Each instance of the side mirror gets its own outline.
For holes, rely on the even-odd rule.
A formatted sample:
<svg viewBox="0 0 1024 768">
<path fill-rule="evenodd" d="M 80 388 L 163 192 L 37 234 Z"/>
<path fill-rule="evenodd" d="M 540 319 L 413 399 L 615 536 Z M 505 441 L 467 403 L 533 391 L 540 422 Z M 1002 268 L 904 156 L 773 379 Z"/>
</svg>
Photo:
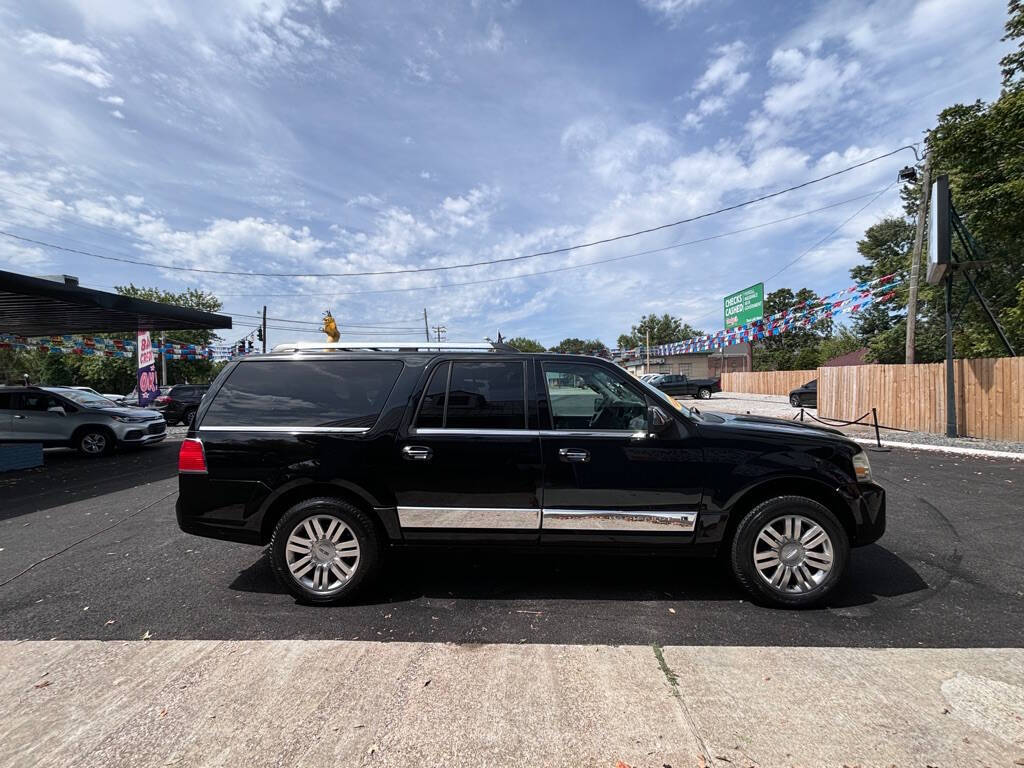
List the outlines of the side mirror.
<svg viewBox="0 0 1024 768">
<path fill-rule="evenodd" d="M 47 411 L 52 413 L 56 413 L 62 416 L 66 415 L 65 409 L 61 406 L 48 407 Z"/>
<path fill-rule="evenodd" d="M 672 419 L 658 406 L 652 405 L 648 407 L 648 430 L 650 434 L 658 434 L 667 430 L 672 425 Z"/>
</svg>

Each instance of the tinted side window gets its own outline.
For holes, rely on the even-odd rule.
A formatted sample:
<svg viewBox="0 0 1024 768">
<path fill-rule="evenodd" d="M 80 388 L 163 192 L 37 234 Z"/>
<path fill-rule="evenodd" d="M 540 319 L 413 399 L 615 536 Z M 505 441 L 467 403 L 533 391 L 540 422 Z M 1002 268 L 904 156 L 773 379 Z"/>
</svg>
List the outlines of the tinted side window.
<svg viewBox="0 0 1024 768">
<path fill-rule="evenodd" d="M 12 393 L 0 393 L 0 410 L 8 410 L 12 409 Z"/>
<path fill-rule="evenodd" d="M 64 406 L 64 403 L 60 401 L 55 397 L 51 395 L 43 393 L 30 393 L 22 393 L 17 399 L 21 401 L 16 403 L 16 409 L 20 410 L 39 411 L 45 412 L 51 407 Z"/>
<path fill-rule="evenodd" d="M 526 425 L 525 390 L 525 362 L 469 362 L 453 361 L 445 424 L 445 428 L 512 429 L 524 429 Z"/>
<path fill-rule="evenodd" d="M 435 368 L 423 397 L 416 423 L 416 427 L 431 428 L 440 428 L 444 426 L 444 417 L 448 377 L 451 363 L 447 362 L 439 365 Z"/>
<path fill-rule="evenodd" d="M 637 431 L 646 429 L 646 401 L 616 376 L 604 369 L 593 365 L 574 363 L 551 362 L 543 364 L 551 411 L 553 428 L 557 430 L 622 430 Z"/>
<path fill-rule="evenodd" d="M 243 363 L 236 366 L 210 405 L 202 426 L 245 426 L 370 427 L 375 423 L 403 367 L 400 361 L 378 360 L 312 360 L 304 361 Z"/>
</svg>

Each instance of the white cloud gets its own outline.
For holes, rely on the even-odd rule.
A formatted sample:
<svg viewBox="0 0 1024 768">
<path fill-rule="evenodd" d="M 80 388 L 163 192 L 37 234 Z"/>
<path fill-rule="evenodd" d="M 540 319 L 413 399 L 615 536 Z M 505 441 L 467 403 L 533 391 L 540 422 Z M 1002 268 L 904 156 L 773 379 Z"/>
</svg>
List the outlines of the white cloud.
<svg viewBox="0 0 1024 768">
<path fill-rule="evenodd" d="M 125 118 L 124 114 L 119 110 L 115 109 L 110 112 L 111 115 L 117 119 L 124 120 Z"/>
<path fill-rule="evenodd" d="M 113 76 L 103 68 L 104 55 L 95 48 L 39 32 L 31 32 L 22 36 L 20 40 L 23 52 L 45 60 L 47 69 L 71 77 L 77 78 L 98 88 L 107 88 L 113 83 Z"/>
<path fill-rule="evenodd" d="M 110 104 L 116 106 L 120 106 L 124 104 L 124 99 L 119 96 L 102 96 L 98 98 L 99 102 Z"/>
<path fill-rule="evenodd" d="M 677 25 L 688 11 L 702 3 L 704 0 L 639 0 L 640 4 L 649 11 L 659 16 L 673 26 Z"/>
<path fill-rule="evenodd" d="M 728 105 L 729 99 L 743 88 L 750 78 L 750 73 L 741 69 L 749 59 L 749 53 L 746 44 L 740 41 L 716 47 L 713 51 L 714 57 L 703 73 L 694 84 L 693 95 L 698 96 L 704 94 L 696 108 L 687 113 L 683 120 L 684 127 L 699 128 L 707 117 L 724 111 Z"/>
<path fill-rule="evenodd" d="M 848 86 L 854 83 L 860 74 L 861 66 L 856 60 L 842 63 L 836 55 L 820 58 L 812 54 L 807 55 L 796 49 L 784 49 L 775 51 L 769 63 L 772 73 L 784 81 L 772 87 L 766 92 L 763 104 L 766 111 L 773 116 L 791 116 L 808 109 L 817 108 L 841 100 Z"/>
<path fill-rule="evenodd" d="M 504 46 L 504 31 L 500 24 L 495 22 L 490 25 L 486 39 L 481 43 L 481 47 L 492 52 L 499 52 Z"/>
</svg>

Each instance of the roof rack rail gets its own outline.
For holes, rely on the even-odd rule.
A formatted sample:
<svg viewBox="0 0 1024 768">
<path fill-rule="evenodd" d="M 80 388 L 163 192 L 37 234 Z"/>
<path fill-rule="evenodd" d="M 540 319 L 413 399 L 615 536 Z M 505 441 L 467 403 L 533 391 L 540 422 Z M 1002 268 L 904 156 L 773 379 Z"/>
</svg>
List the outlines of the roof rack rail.
<svg viewBox="0 0 1024 768">
<path fill-rule="evenodd" d="M 426 342 L 404 341 L 344 341 L 340 342 L 292 342 L 275 345 L 271 351 L 276 352 L 331 351 L 374 351 L 393 350 L 410 352 L 419 351 L 509 351 L 516 352 L 515 348 L 501 342 Z"/>
</svg>

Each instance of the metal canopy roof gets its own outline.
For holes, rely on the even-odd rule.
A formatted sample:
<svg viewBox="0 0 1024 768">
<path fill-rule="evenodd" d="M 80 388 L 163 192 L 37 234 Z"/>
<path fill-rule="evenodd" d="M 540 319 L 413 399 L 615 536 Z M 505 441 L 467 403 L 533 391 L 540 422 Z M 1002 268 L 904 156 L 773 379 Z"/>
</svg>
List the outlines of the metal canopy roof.
<svg viewBox="0 0 1024 768">
<path fill-rule="evenodd" d="M 0 332 L 26 336 L 44 336 L 62 334 L 166 330 L 231 329 L 232 317 L 80 287 L 75 279 L 64 278 L 64 283 L 46 278 L 33 277 L 0 270 Z"/>
</svg>

